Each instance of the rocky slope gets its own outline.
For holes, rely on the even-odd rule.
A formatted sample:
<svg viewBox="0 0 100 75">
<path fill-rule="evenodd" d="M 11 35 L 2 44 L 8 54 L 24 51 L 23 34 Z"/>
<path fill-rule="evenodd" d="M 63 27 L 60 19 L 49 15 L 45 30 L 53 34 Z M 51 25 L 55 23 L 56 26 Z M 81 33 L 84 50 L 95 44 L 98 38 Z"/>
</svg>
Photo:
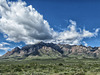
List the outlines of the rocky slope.
<svg viewBox="0 0 100 75">
<path fill-rule="evenodd" d="M 7 53 L 2 56 L 4 57 L 8 57 L 13 56 L 11 57 L 20 56 L 18 57 L 22 56 L 20 57 L 24 56 L 28 57 L 26 56 L 47 56 L 54 57 L 61 56 L 59 57 L 68 56 L 66 57 L 70 56 L 74 56 L 79 57 L 77 56 L 86 57 L 93 57 L 97 58 L 100 57 L 100 48 L 98 47 L 89 47 L 91 46 L 88 47 L 80 45 L 73 45 L 63 44 L 59 44 L 47 43 L 42 42 L 32 45 L 27 45 L 21 48 L 21 49 L 17 47 L 12 50 L 7 52 Z"/>
</svg>

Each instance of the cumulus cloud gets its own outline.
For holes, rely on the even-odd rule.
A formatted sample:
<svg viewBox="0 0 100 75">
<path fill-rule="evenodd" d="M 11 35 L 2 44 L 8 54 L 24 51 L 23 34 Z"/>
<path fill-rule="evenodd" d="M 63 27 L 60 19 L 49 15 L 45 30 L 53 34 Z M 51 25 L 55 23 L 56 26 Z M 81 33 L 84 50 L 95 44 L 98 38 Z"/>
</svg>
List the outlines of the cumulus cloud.
<svg viewBox="0 0 100 75">
<path fill-rule="evenodd" d="M 97 36 L 99 29 L 97 29 L 93 32 L 88 31 L 84 29 L 79 31 L 77 30 L 76 26 L 76 22 L 72 20 L 69 20 L 71 24 L 62 32 L 58 32 L 53 30 L 54 29 L 50 27 L 49 23 L 45 20 L 43 19 L 43 15 L 42 15 L 32 7 L 32 5 L 27 6 L 27 3 L 26 2 L 22 2 L 21 0 L 17 2 L 8 2 L 5 0 L 0 0 L 0 14 L 1 12 L 0 17 L 1 15 L 0 22 L 0 32 L 2 32 L 3 33 L 5 38 L 9 41 L 18 42 L 22 41 L 26 43 L 27 44 L 31 44 L 41 41 L 48 42 L 59 43 L 76 44 L 80 44 L 81 40 L 85 38 Z"/>
<path fill-rule="evenodd" d="M 7 52 L 7 51 L 12 48 L 9 47 L 4 47 L 11 44 L 4 42 L 1 43 L 0 44 L 0 50 L 3 50 Z"/>
<path fill-rule="evenodd" d="M 67 44 L 65 43 L 73 45 L 76 44 L 80 44 L 81 42 L 84 38 L 88 38 L 92 37 L 97 36 L 99 29 L 97 29 L 93 32 L 90 32 L 84 29 L 82 30 L 81 28 L 79 32 L 78 29 L 76 27 L 76 22 L 71 20 L 69 20 L 70 24 L 65 31 L 58 33 L 57 39 L 56 37 L 55 40 L 53 38 L 52 42 L 57 43 L 63 43 Z"/>
<path fill-rule="evenodd" d="M 50 26 L 46 20 L 44 20 L 42 15 L 39 14 L 41 13 L 38 13 L 33 7 L 32 9 L 32 5 L 28 6 L 27 7 L 25 2 L 18 1 L 20 2 L 8 2 L 7 4 L 6 0 L 2 0 L 2 1 L 0 0 L 0 10 L 2 19 L 1 17 L 0 22 L 0 28 L 1 32 L 4 32 L 2 33 L 7 34 L 7 39 L 5 40 L 15 41 L 13 42 L 18 42 L 23 41 L 27 43 L 27 42 L 32 40 L 32 42 L 36 42 L 33 40 L 40 40 L 51 39 L 52 37 L 53 30 L 50 27 Z"/>
</svg>

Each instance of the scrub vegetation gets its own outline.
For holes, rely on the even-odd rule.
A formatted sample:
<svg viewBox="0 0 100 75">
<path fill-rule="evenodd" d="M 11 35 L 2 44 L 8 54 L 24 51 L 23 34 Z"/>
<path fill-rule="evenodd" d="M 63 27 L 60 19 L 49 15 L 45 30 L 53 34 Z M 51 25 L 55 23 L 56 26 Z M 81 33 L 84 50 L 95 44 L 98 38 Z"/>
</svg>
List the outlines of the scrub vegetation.
<svg viewBox="0 0 100 75">
<path fill-rule="evenodd" d="M 21 60 L 17 58 L 18 59 L 1 59 L 0 62 L 0 75 L 100 75 L 100 59 L 96 59 L 90 58 L 92 59 L 85 59 L 87 58 L 81 59 L 68 57 L 64 57 L 62 58 L 43 58 L 45 59 L 39 58 L 29 58 L 21 59 Z"/>
</svg>

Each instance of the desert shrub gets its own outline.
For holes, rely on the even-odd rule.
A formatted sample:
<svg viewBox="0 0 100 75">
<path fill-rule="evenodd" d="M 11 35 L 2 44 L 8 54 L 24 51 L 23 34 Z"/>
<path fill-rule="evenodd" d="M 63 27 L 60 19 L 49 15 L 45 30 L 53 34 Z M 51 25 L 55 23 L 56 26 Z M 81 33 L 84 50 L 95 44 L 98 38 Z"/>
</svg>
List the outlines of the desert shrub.
<svg viewBox="0 0 100 75">
<path fill-rule="evenodd" d="M 63 66 L 63 63 L 59 63 L 59 66 Z"/>
</svg>

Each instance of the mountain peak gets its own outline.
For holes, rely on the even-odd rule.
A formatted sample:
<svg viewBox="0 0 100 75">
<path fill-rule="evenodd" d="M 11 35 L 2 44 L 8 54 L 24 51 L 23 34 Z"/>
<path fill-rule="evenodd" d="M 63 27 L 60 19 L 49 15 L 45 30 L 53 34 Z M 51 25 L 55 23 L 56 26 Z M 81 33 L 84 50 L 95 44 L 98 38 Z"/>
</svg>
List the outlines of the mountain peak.
<svg viewBox="0 0 100 75">
<path fill-rule="evenodd" d="M 20 48 L 18 47 L 13 48 L 16 50 L 20 50 Z"/>
</svg>

